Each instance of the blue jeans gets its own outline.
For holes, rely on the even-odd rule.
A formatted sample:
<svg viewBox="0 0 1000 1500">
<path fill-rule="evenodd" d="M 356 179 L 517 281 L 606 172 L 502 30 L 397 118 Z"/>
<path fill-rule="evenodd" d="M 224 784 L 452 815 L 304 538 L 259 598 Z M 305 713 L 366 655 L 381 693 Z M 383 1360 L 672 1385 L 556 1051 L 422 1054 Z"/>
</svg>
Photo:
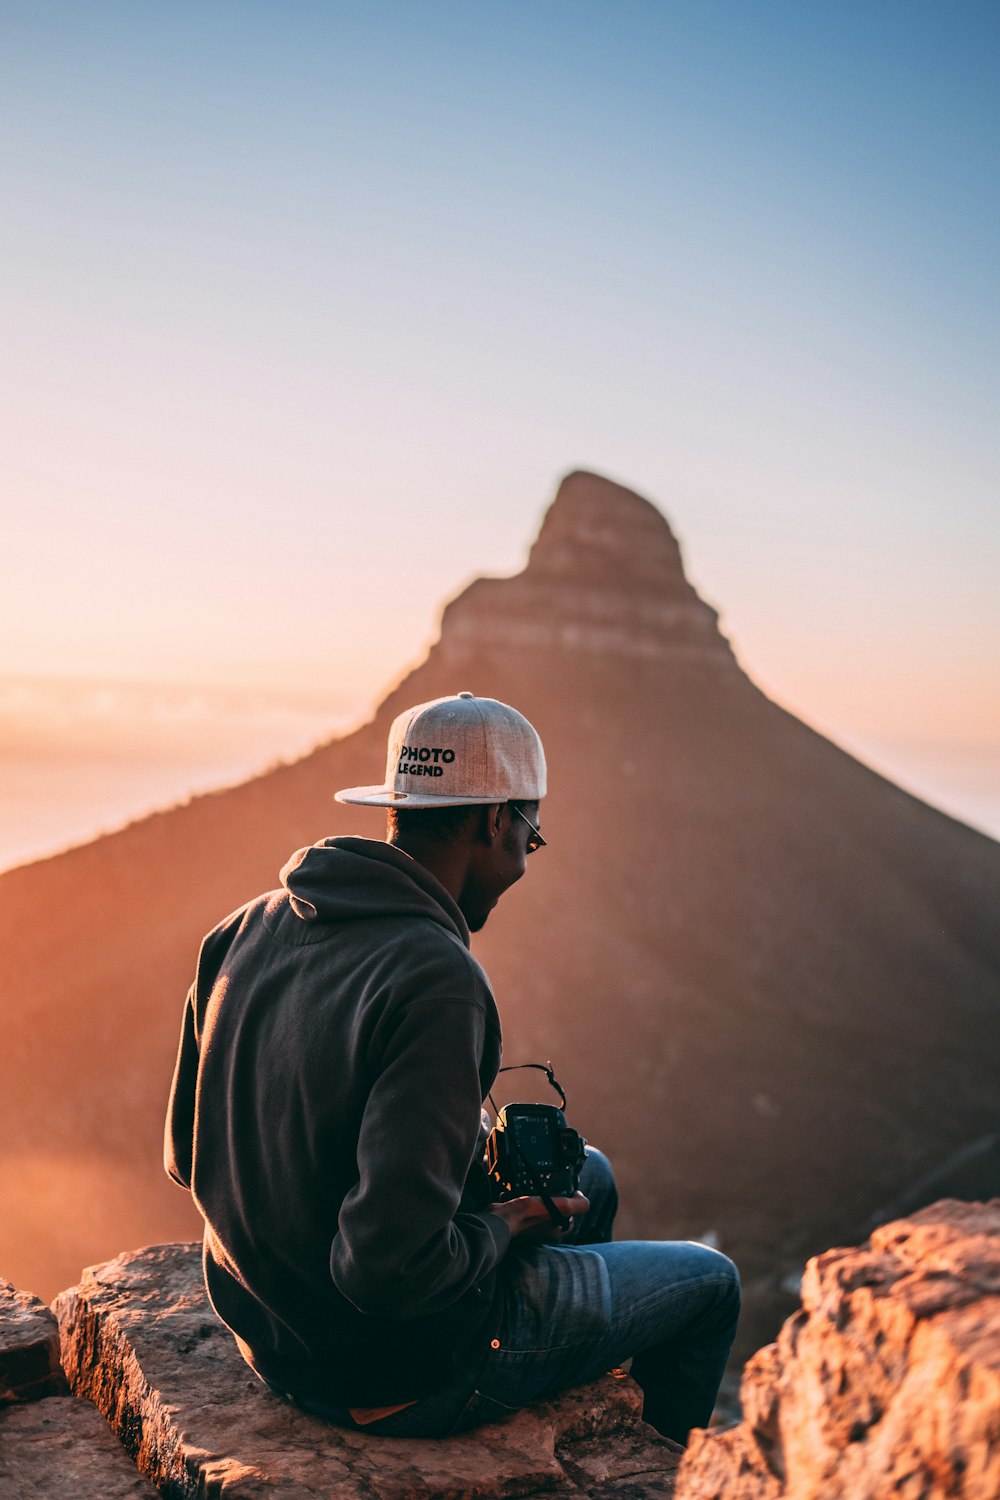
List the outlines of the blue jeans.
<svg viewBox="0 0 1000 1500">
<path fill-rule="evenodd" d="M 719 1251 L 691 1242 L 609 1242 L 617 1197 L 609 1162 L 590 1147 L 580 1183 L 593 1205 L 574 1233 L 558 1245 L 512 1247 L 504 1261 L 505 1303 L 501 1328 L 475 1370 L 463 1380 L 365 1426 L 364 1431 L 398 1437 L 441 1437 L 504 1417 L 530 1403 L 594 1379 L 631 1358 L 631 1373 L 644 1392 L 644 1419 L 667 1436 L 684 1443 L 691 1427 L 708 1424 L 736 1328 L 740 1299 L 737 1267 Z M 348 1412 L 302 1401 L 306 1411 L 352 1426 Z"/>
</svg>

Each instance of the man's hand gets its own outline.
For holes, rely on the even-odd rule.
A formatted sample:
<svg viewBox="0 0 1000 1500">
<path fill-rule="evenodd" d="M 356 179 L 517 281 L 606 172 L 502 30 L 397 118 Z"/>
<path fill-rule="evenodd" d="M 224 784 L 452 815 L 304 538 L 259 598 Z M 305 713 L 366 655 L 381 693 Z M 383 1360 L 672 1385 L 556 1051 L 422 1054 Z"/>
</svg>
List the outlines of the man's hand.
<svg viewBox="0 0 1000 1500">
<path fill-rule="evenodd" d="M 519 1238 L 529 1243 L 558 1242 L 566 1232 L 558 1227 L 553 1221 L 541 1198 L 536 1196 L 525 1196 L 507 1201 L 490 1205 L 489 1211 L 503 1218 L 508 1225 L 512 1238 Z M 552 1198 L 552 1203 L 557 1210 L 570 1220 L 585 1214 L 590 1206 L 589 1200 L 581 1193 L 577 1192 L 574 1196 Z"/>
</svg>

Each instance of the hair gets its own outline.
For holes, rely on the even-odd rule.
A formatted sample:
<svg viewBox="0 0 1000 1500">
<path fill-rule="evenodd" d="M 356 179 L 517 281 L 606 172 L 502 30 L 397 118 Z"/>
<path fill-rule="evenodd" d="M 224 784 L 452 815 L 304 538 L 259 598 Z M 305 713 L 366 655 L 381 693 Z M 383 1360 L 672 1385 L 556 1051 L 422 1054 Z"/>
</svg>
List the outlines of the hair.
<svg viewBox="0 0 1000 1500">
<path fill-rule="evenodd" d="M 412 808 L 390 807 L 387 811 L 387 839 L 390 844 L 404 844 L 415 838 L 437 843 L 448 843 L 457 836 L 473 816 L 481 811 L 481 805 L 465 805 L 434 808 Z"/>
</svg>

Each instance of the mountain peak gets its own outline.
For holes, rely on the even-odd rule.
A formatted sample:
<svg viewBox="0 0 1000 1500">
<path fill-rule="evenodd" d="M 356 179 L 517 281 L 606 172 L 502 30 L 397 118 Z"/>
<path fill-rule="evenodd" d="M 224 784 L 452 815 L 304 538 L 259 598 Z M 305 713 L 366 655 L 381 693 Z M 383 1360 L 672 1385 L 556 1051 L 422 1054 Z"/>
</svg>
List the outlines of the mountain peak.
<svg viewBox="0 0 1000 1500">
<path fill-rule="evenodd" d="M 528 563 L 529 572 L 579 577 L 595 574 L 606 578 L 611 573 L 618 580 L 643 578 L 668 591 L 676 590 L 691 598 L 695 594 L 684 575 L 680 547 L 665 517 L 653 504 L 630 489 L 589 471 L 573 471 L 562 480 L 533 546 Z"/>
<path fill-rule="evenodd" d="M 697 658 L 713 665 L 736 666 L 729 645 L 718 629 L 716 612 L 700 598 L 686 577 L 677 540 L 662 512 L 640 495 L 600 475 L 586 471 L 573 471 L 564 478 L 547 512 L 524 571 L 511 579 L 478 578 L 446 608 L 435 654 L 456 668 L 488 651 L 571 649 L 602 657 L 613 656 L 644 660 Z"/>
</svg>

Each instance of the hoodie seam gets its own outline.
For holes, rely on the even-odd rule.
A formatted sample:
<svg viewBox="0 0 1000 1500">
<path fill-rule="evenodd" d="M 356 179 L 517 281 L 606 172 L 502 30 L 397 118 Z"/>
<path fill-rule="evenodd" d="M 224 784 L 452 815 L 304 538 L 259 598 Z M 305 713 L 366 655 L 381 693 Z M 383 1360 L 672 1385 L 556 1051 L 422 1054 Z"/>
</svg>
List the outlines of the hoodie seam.
<svg viewBox="0 0 1000 1500">
<path fill-rule="evenodd" d="M 355 916 L 321 917 L 310 919 L 299 917 L 292 907 L 290 899 L 286 898 L 288 911 L 301 925 L 301 931 L 281 932 L 277 925 L 272 925 L 272 914 L 269 910 L 261 919 L 269 938 L 283 946 L 294 947 L 317 945 L 336 939 L 339 929 L 353 927 L 359 922 L 372 921 L 415 922 L 426 923 L 439 930 L 469 956 L 469 951 L 460 935 L 450 923 L 440 921 L 430 914 L 412 913 L 398 915 L 390 919 L 385 912 L 362 913 Z"/>
<path fill-rule="evenodd" d="M 450 1005 L 471 1006 L 483 1012 L 489 1021 L 487 1006 L 481 998 L 475 995 L 464 998 L 449 996 L 442 997 L 428 996 L 417 996 L 400 1002 L 399 1009 L 410 1010 L 419 1006 L 429 1005 L 440 1006 Z"/>
</svg>

